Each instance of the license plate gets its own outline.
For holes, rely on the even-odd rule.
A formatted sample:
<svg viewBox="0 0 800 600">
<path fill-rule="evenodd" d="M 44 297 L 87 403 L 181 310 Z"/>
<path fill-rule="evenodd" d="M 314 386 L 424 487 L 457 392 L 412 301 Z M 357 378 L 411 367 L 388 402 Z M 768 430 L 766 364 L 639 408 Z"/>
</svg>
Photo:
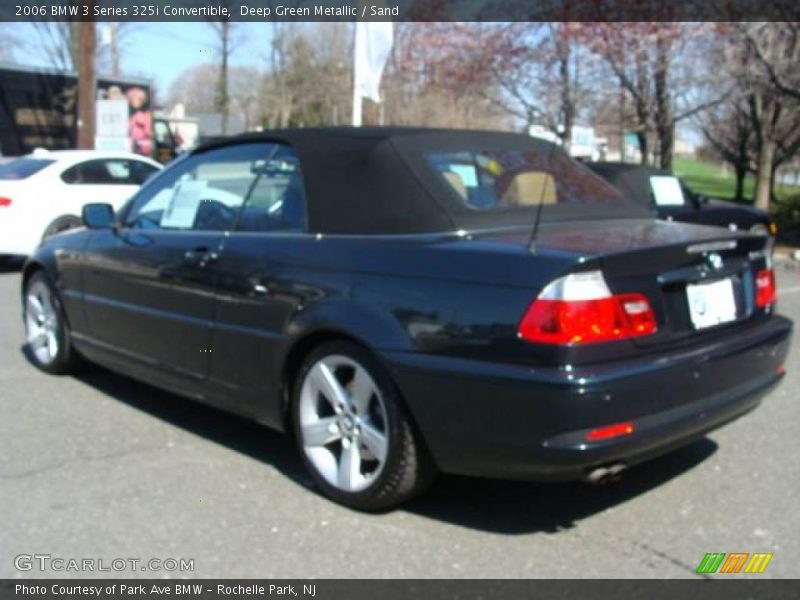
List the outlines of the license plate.
<svg viewBox="0 0 800 600">
<path fill-rule="evenodd" d="M 696 330 L 706 328 L 732 321 L 736 319 L 736 305 L 734 295 L 733 284 L 730 278 L 707 283 L 687 285 L 686 290 L 691 320 Z"/>
</svg>

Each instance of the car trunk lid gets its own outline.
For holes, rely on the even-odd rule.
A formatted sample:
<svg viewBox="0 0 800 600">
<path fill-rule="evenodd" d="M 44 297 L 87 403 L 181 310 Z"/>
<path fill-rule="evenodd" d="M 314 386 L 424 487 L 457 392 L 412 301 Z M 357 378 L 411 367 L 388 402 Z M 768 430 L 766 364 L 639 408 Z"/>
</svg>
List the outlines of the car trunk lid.
<svg viewBox="0 0 800 600">
<path fill-rule="evenodd" d="M 581 221 L 541 227 L 534 252 L 571 253 L 576 260 L 571 270 L 602 270 L 612 294 L 643 293 L 649 298 L 658 322 L 658 330 L 655 334 L 632 339 L 632 343 L 640 347 L 654 347 L 669 343 L 715 334 L 727 327 L 733 327 L 762 312 L 755 303 L 755 278 L 757 273 L 768 266 L 769 259 L 766 250 L 767 238 L 710 227 L 670 222 L 643 220 L 619 220 L 615 221 Z"/>
</svg>

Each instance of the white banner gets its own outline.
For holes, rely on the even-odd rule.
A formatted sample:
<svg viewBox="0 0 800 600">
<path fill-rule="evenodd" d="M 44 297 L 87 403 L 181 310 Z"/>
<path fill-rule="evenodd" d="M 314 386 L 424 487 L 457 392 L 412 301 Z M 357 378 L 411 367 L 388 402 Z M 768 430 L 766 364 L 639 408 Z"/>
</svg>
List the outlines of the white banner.
<svg viewBox="0 0 800 600">
<path fill-rule="evenodd" d="M 380 82 L 385 64 L 390 54 L 393 43 L 393 22 L 358 22 L 356 26 L 355 43 L 355 78 L 355 94 L 357 98 L 365 97 L 380 103 Z"/>
</svg>

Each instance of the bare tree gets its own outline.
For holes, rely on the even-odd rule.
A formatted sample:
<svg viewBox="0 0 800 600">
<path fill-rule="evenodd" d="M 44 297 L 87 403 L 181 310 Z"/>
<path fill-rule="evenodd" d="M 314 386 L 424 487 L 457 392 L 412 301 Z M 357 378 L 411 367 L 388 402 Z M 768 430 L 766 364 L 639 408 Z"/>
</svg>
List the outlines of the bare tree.
<svg viewBox="0 0 800 600">
<path fill-rule="evenodd" d="M 16 54 L 15 49 L 21 45 L 21 40 L 13 24 L 3 23 L 0 26 L 0 34 L 4 40 L 4 44 L 0 45 L 0 60 L 16 60 Z"/>
<path fill-rule="evenodd" d="M 100 44 L 98 44 L 97 61 L 99 66 L 98 71 L 118 79 L 122 73 L 122 64 L 123 54 L 130 36 L 135 30 L 137 24 L 130 22 L 107 22 L 99 25 L 99 32 Z"/>
<path fill-rule="evenodd" d="M 292 39 L 296 34 L 297 25 L 289 22 L 275 22 L 270 25 L 272 32 L 267 55 L 269 68 L 269 76 L 265 83 L 269 88 L 269 93 L 262 94 L 265 97 L 269 97 L 271 101 L 268 106 L 263 107 L 263 120 L 274 126 L 285 127 L 289 124 L 294 106 L 295 92 L 289 84 L 290 78 L 290 47 Z"/>
<path fill-rule="evenodd" d="M 768 209 L 772 195 L 774 174 L 778 164 L 789 159 L 792 151 L 797 152 L 796 143 L 793 139 L 795 130 L 794 124 L 800 103 L 795 92 L 796 75 L 786 61 L 796 63 L 798 52 L 797 23 L 734 23 L 731 38 L 735 69 L 734 75 L 748 99 L 755 137 L 756 151 L 756 181 L 754 203 L 758 208 Z"/>
<path fill-rule="evenodd" d="M 76 71 L 79 61 L 79 40 L 80 22 L 51 22 L 37 21 L 33 23 L 39 38 L 38 45 L 44 53 L 52 67 L 62 71 Z"/>
<path fill-rule="evenodd" d="M 338 124 L 350 110 L 352 49 L 352 26 L 344 23 L 309 24 L 283 23 L 276 22 L 270 25 L 272 33 L 265 61 L 268 67 L 263 78 L 259 100 L 262 124 L 273 127 Z"/>
<path fill-rule="evenodd" d="M 492 76 L 493 69 L 510 48 L 510 30 L 515 25 L 495 24 L 417 22 L 397 25 L 394 49 L 385 74 L 385 113 L 387 122 L 475 128 L 504 128 L 508 126 L 510 110 L 498 104 L 496 99 L 502 97 Z"/>
<path fill-rule="evenodd" d="M 651 151 L 649 135 L 653 132 L 656 142 L 655 153 L 662 168 L 671 169 L 676 124 L 722 102 L 730 91 L 719 83 L 714 69 L 708 69 L 705 58 L 717 32 L 711 24 L 664 22 L 649 23 L 584 23 L 577 26 L 582 32 L 582 40 L 594 52 L 602 57 L 629 98 L 636 118 L 635 129 L 640 149 L 642 162 L 647 162 Z"/>
<path fill-rule="evenodd" d="M 184 71 L 173 81 L 166 98 L 168 105 L 183 104 L 188 112 L 208 113 L 216 111 L 216 84 L 219 79 L 219 66 L 212 64 L 200 64 Z M 245 131 L 260 123 L 261 114 L 259 109 L 262 73 L 255 67 L 245 66 L 230 66 L 228 70 L 228 84 L 229 114 L 241 117 Z"/>
<path fill-rule="evenodd" d="M 533 23 L 515 24 L 506 32 L 509 42 L 499 51 L 490 45 L 486 48 L 498 59 L 492 66 L 493 79 L 496 84 L 495 89 L 488 87 L 489 92 L 494 94 L 493 101 L 512 115 L 523 120 L 527 126 L 535 124 L 544 126 L 561 139 L 563 146 L 570 148 L 573 128 L 588 96 L 592 78 L 586 76 L 593 70 L 586 62 L 592 60 L 573 35 L 571 23 L 560 22 L 556 23 Z"/>
<path fill-rule="evenodd" d="M 736 180 L 735 195 L 736 200 L 744 200 L 744 182 L 748 173 L 754 170 L 754 130 L 749 105 L 746 98 L 739 95 L 707 111 L 696 120 L 705 138 L 719 158 L 731 165 L 734 171 Z"/>
<path fill-rule="evenodd" d="M 215 104 L 215 86 L 219 77 L 217 64 L 199 64 L 180 73 L 172 83 L 167 94 L 167 100 L 169 104 L 183 103 L 189 112 L 213 112 Z"/>
<path fill-rule="evenodd" d="M 800 62 L 800 23 L 789 21 L 758 24 L 738 24 L 738 30 L 748 48 L 757 67 L 775 90 L 779 93 L 800 102 L 800 71 L 797 67 Z"/>
<path fill-rule="evenodd" d="M 219 60 L 218 78 L 215 87 L 215 98 L 214 107 L 221 117 L 221 129 L 222 135 L 227 135 L 230 106 L 230 101 L 228 85 L 228 67 L 231 56 L 238 46 L 239 42 L 233 35 L 233 24 L 225 18 L 215 21 L 209 23 L 217 38 L 217 53 Z"/>
</svg>

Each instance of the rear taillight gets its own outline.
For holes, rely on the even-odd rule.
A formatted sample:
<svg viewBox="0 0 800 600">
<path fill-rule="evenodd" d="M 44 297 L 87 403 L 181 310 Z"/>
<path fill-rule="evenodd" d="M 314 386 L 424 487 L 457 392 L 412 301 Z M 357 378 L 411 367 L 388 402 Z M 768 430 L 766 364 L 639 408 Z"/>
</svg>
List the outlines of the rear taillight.
<svg viewBox="0 0 800 600">
<path fill-rule="evenodd" d="M 567 275 L 549 284 L 527 310 L 518 327 L 519 336 L 526 341 L 549 344 L 568 345 L 584 344 L 637 337 L 654 333 L 657 329 L 654 313 L 647 298 L 641 294 L 611 295 L 600 270 Z"/>
<path fill-rule="evenodd" d="M 757 273 L 755 280 L 756 294 L 756 305 L 760 308 L 764 308 L 773 304 L 777 300 L 777 295 L 774 271 L 771 269 L 763 269 Z"/>
<path fill-rule="evenodd" d="M 12 202 L 11 198 L 5 197 L 0 197 L 0 207 L 6 207 L 10 206 Z"/>
</svg>

